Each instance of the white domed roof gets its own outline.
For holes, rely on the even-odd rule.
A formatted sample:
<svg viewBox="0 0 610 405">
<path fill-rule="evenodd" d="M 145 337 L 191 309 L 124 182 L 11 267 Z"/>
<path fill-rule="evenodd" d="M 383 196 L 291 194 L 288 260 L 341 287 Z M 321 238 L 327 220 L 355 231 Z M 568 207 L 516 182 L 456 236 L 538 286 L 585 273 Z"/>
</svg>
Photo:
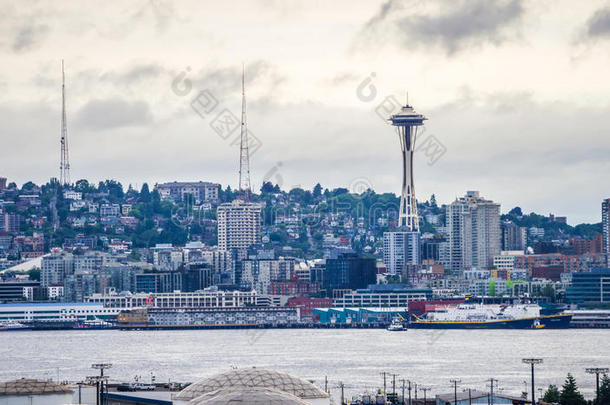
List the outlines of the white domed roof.
<svg viewBox="0 0 610 405">
<path fill-rule="evenodd" d="M 312 399 L 315 398 L 328 398 L 329 395 L 313 384 L 308 381 L 302 379 L 282 372 L 257 368 L 245 368 L 233 370 L 206 378 L 192 384 L 180 392 L 175 398 L 181 400 L 191 400 L 209 392 L 224 389 L 230 389 L 235 392 L 241 388 L 271 388 L 291 394 L 300 398 Z"/>
<path fill-rule="evenodd" d="M 308 403 L 289 393 L 270 388 L 251 387 L 251 388 L 222 389 L 207 393 L 189 401 L 187 405 L 237 405 L 241 404 L 256 405 L 308 405 Z"/>
</svg>

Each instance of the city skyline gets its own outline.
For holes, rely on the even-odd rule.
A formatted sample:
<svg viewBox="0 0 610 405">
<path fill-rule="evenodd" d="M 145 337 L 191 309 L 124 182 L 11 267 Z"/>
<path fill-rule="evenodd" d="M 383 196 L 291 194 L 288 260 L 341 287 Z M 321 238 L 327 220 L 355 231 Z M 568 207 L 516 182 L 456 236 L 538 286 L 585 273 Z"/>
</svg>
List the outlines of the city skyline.
<svg viewBox="0 0 610 405">
<path fill-rule="evenodd" d="M 141 7 L 119 9 L 126 17 L 117 17 L 102 25 L 105 16 L 114 15 L 119 8 L 110 5 L 79 23 L 67 21 L 80 7 L 72 5 L 51 11 L 44 3 L 27 10 L 8 7 L 14 22 L 3 24 L 7 39 L 0 51 L 9 62 L 0 72 L 0 113 L 6 123 L 0 155 L 6 166 L 2 175 L 21 184 L 30 180 L 41 183 L 57 175 L 61 109 L 61 58 L 66 60 L 67 123 L 70 139 L 72 180 L 113 178 L 135 186 L 175 180 L 206 180 L 236 187 L 238 147 L 217 135 L 189 105 L 199 90 L 209 89 L 220 104 L 239 116 L 241 60 L 245 60 L 249 95 L 249 128 L 263 145 L 251 157 L 253 188 L 257 190 L 265 177 L 287 189 L 297 185 L 309 189 L 319 182 L 325 187 L 348 187 L 362 179 L 377 191 L 398 193 L 400 156 L 393 154 L 396 139 L 374 109 L 389 95 L 402 101 L 406 89 L 419 109 L 432 119 L 426 129 L 446 147 L 446 153 L 430 166 L 425 158 L 415 160 L 420 201 L 435 193 L 439 201 L 450 202 L 467 190 L 475 188 L 507 210 L 518 205 L 526 212 L 554 213 L 567 216 L 570 223 L 599 222 L 599 201 L 608 197 L 598 173 L 608 172 L 609 141 L 602 133 L 608 126 L 607 84 L 599 81 L 607 61 L 608 26 L 603 2 L 589 2 L 574 12 L 566 1 L 557 4 L 541 18 L 535 16 L 544 6 L 520 1 L 495 3 L 403 3 L 356 4 L 344 15 L 328 14 L 341 4 L 315 11 L 304 5 L 277 5 L 265 1 L 254 6 L 271 28 L 264 32 L 244 13 L 226 27 L 219 26 L 200 9 L 188 14 L 180 6 L 162 2 L 142 2 Z M 172 82 L 183 73 L 194 84 L 190 95 L 180 96 L 173 91 Z M 438 26 L 439 22 L 456 23 L 461 19 L 473 22 L 470 32 L 457 29 L 452 36 Z M 310 18 L 320 20 L 315 31 L 304 31 Z M 212 5 L 220 16 L 229 13 L 224 5 Z M 488 17 L 485 24 L 477 24 L 477 11 Z M 418 45 L 402 53 L 408 38 Z M 96 41 L 96 53 L 90 53 L 87 41 Z M 370 85 L 376 89 L 376 96 L 369 100 Z M 284 34 L 279 40 L 273 34 L 277 28 Z M 70 35 L 69 50 L 61 44 Z M 429 23 L 427 32 L 416 19 Z M 248 29 L 248 39 L 238 33 Z"/>
</svg>

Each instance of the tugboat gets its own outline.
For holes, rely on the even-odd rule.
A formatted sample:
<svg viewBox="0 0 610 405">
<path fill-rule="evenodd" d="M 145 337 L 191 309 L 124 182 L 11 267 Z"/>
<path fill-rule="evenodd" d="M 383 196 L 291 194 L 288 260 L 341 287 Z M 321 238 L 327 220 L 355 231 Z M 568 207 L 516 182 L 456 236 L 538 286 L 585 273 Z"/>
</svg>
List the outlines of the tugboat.
<svg viewBox="0 0 610 405">
<path fill-rule="evenodd" d="M 394 317 L 391 323 L 387 328 L 388 331 L 405 331 L 406 329 L 401 319 Z"/>
</svg>

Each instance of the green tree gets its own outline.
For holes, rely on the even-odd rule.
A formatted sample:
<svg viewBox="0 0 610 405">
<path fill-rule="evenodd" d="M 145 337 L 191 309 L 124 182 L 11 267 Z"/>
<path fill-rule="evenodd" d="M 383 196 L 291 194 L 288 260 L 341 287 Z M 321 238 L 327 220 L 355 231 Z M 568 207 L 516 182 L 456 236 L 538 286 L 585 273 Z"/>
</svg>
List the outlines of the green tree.
<svg viewBox="0 0 610 405">
<path fill-rule="evenodd" d="M 75 190 L 79 192 L 86 193 L 88 193 L 95 192 L 95 186 L 90 184 L 86 179 L 80 179 L 75 182 Z"/>
<path fill-rule="evenodd" d="M 140 193 L 140 199 L 144 202 L 149 202 L 150 200 L 150 194 L 149 187 L 147 183 L 144 183 L 141 188 Z"/>
<path fill-rule="evenodd" d="M 554 385 L 550 385 L 546 392 L 544 394 L 542 398 L 542 401 L 549 403 L 558 403 L 560 400 L 560 392 L 557 386 Z"/>
<path fill-rule="evenodd" d="M 275 191 L 275 189 L 273 183 L 269 182 L 263 182 L 263 184 L 260 189 L 261 193 L 274 193 Z"/>
<path fill-rule="evenodd" d="M 321 197 L 322 193 L 322 188 L 319 182 L 314 186 L 313 191 L 313 197 L 314 199 L 318 199 Z"/>
<path fill-rule="evenodd" d="M 36 187 L 36 184 L 30 181 L 29 181 L 22 186 L 22 191 L 26 192 L 30 191 Z"/>
<path fill-rule="evenodd" d="M 41 269 L 39 268 L 34 268 L 27 271 L 27 274 L 30 280 L 36 281 L 40 281 L 40 277 Z"/>
<path fill-rule="evenodd" d="M 562 405 L 586 405 L 587 403 L 583 396 L 578 389 L 576 382 L 573 376 L 569 373 L 565 381 L 560 394 L 559 403 Z"/>
</svg>

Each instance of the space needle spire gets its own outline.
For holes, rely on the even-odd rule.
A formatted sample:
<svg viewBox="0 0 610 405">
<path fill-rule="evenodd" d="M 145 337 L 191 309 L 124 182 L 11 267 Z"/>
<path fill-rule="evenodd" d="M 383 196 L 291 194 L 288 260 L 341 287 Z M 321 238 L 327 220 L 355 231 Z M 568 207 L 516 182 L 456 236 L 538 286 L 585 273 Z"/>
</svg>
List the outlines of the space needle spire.
<svg viewBox="0 0 610 405">
<path fill-rule="evenodd" d="M 61 149 L 60 172 L 60 184 L 65 186 L 70 185 L 70 168 L 68 146 L 67 126 L 66 113 L 65 90 L 65 83 L 64 62 L 62 58 L 62 106 L 61 129 Z"/>
<path fill-rule="evenodd" d="M 407 99 L 407 104 L 396 114 L 392 115 L 389 120 L 396 128 L 399 138 L 402 154 L 403 161 L 402 174 L 402 185 L 398 223 L 398 227 L 412 232 L 419 232 L 419 222 L 415 192 L 413 170 L 413 156 L 418 129 L 427 118 L 420 114 L 416 113 L 412 106 L 409 105 Z"/>
<path fill-rule="evenodd" d="M 240 158 L 239 181 L 239 192 L 238 194 L 239 198 L 245 201 L 249 201 L 251 196 L 251 188 L 249 164 L 249 151 L 248 136 L 246 114 L 245 82 L 245 68 L 242 64 L 242 108 L 241 123 L 240 146 Z"/>
</svg>

